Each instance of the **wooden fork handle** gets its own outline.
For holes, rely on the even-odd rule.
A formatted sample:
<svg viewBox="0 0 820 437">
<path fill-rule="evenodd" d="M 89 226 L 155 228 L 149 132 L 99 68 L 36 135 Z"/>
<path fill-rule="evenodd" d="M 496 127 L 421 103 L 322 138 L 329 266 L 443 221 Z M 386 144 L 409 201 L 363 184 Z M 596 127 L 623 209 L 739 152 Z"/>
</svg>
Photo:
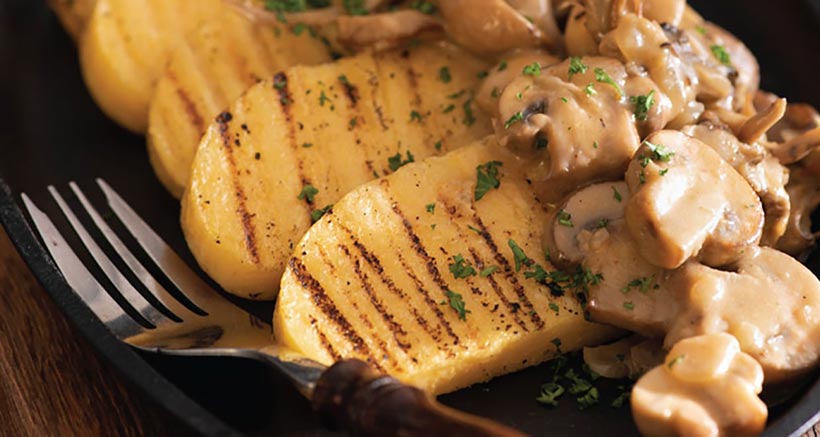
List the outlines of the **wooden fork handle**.
<svg viewBox="0 0 820 437">
<path fill-rule="evenodd" d="M 311 403 L 323 419 L 356 435 L 369 436 L 468 436 L 472 437 L 489 436 L 524 436 L 520 432 L 486 419 L 464 413 L 442 405 L 421 389 L 402 383 L 394 378 L 380 374 L 363 361 L 351 359 L 338 362 L 325 371 L 317 383 Z"/>
</svg>

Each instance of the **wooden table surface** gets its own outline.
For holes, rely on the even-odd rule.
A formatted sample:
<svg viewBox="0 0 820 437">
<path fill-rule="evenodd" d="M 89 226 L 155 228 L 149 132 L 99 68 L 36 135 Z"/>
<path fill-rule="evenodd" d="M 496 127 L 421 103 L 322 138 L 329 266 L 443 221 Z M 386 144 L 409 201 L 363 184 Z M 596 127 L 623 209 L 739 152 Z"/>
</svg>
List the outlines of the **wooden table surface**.
<svg viewBox="0 0 820 437">
<path fill-rule="evenodd" d="M 72 327 L 23 262 L 0 226 L 0 436 L 146 436 L 183 435 L 189 432 L 173 418 L 129 385 L 94 352 L 89 344 Z M 802 437 L 820 437 L 820 424 Z"/>
<path fill-rule="evenodd" d="M 180 435 L 188 433 L 178 422 L 124 381 L 91 347 L 72 327 L 25 265 L 12 245 L 4 230 L 0 226 L 0 436 L 144 436 Z"/>
</svg>

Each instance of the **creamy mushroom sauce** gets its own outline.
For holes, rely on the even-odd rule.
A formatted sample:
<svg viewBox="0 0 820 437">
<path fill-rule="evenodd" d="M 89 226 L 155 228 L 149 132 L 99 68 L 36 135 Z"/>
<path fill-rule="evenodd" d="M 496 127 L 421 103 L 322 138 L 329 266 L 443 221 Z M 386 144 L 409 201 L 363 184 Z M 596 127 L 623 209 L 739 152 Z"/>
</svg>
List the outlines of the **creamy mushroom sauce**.
<svg viewBox="0 0 820 437">
<path fill-rule="evenodd" d="M 496 63 L 473 97 L 477 107 L 491 115 L 497 141 L 526 159 L 528 176 L 540 199 L 554 205 L 546 246 L 555 265 L 570 268 L 581 266 L 605 278 L 589 288 L 588 309 L 591 319 L 630 330 L 638 334 L 613 344 L 585 350 L 584 357 L 592 368 L 607 377 L 639 377 L 630 402 L 640 432 L 650 435 L 744 435 L 762 432 L 768 412 L 758 396 L 764 386 L 793 381 L 817 366 L 820 359 L 820 281 L 792 256 L 802 256 L 816 243 L 809 215 L 820 203 L 820 115 L 809 105 L 792 103 L 759 89 L 760 71 L 754 56 L 735 36 L 704 20 L 682 0 L 536 0 L 338 1 L 312 10 L 265 12 L 253 7 L 254 0 L 228 0 L 258 19 L 334 25 L 338 41 L 354 50 L 381 50 L 418 38 L 446 38 Z"/>
</svg>

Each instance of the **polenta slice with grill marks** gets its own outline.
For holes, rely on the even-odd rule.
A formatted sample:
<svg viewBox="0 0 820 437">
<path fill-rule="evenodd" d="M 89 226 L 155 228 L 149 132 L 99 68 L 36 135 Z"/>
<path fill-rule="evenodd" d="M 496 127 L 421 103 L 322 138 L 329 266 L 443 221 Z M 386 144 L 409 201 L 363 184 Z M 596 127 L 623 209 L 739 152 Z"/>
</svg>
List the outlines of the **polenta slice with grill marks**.
<svg viewBox="0 0 820 437">
<path fill-rule="evenodd" d="M 484 62 L 450 45 L 441 44 L 375 54 L 363 54 L 327 65 L 294 67 L 252 87 L 209 127 L 195 155 L 190 181 L 182 201 L 182 225 L 189 247 L 203 269 L 229 292 L 253 299 L 274 299 L 291 250 L 325 208 L 362 183 L 397 170 L 401 165 L 465 145 L 488 134 L 488 120 L 479 113 L 476 123 L 468 123 L 451 112 L 438 111 L 442 100 L 456 94 L 466 100 L 464 89 L 471 90 L 478 84 L 478 73 L 486 67 Z M 448 64 L 452 80 L 441 81 L 439 67 Z M 419 120 L 414 114 L 427 114 Z"/>
<path fill-rule="evenodd" d="M 513 255 L 510 240 L 535 260 L 548 222 L 546 209 L 535 197 L 519 167 L 518 159 L 490 140 L 403 168 L 394 174 L 366 184 L 346 195 L 308 232 L 296 248 L 283 277 L 274 315 L 274 334 L 277 342 L 306 356 L 327 364 L 344 357 L 365 359 L 375 367 L 436 394 L 454 390 L 555 357 L 559 345 L 564 352 L 609 339 L 616 333 L 614 329 L 585 321 L 580 304 L 568 291 L 564 296 L 526 276 L 522 258 Z M 494 161 L 500 185 L 476 201 L 477 167 Z M 545 261 L 539 263 L 549 271 L 552 267 Z"/>
<path fill-rule="evenodd" d="M 183 41 L 184 36 L 206 22 L 222 19 L 230 8 L 221 0 L 96 0 L 96 4 L 79 41 L 80 62 L 85 82 L 94 100 L 107 115 L 125 128 L 138 133 L 144 133 L 147 127 L 149 102 L 153 95 L 155 86 L 173 49 Z"/>
<path fill-rule="evenodd" d="M 231 10 L 226 10 L 222 19 L 204 24 L 187 36 L 171 56 L 169 63 L 159 81 L 150 107 L 147 140 L 151 162 L 160 180 L 174 196 L 180 197 L 188 180 L 195 152 L 205 130 L 218 113 L 227 107 L 249 87 L 279 71 L 295 65 L 314 65 L 332 60 L 331 47 L 313 29 L 297 25 L 290 27 L 283 24 L 257 24 Z"/>
</svg>

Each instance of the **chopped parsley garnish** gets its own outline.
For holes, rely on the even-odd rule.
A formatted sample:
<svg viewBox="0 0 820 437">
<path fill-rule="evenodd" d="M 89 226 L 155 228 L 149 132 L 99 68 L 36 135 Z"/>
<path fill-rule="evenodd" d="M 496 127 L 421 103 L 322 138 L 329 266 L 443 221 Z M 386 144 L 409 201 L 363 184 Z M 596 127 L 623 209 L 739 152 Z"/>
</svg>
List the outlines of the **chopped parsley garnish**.
<svg viewBox="0 0 820 437">
<path fill-rule="evenodd" d="M 664 176 L 668 173 L 669 169 L 667 168 L 665 169 L 663 169 L 659 170 L 659 174 L 660 176 Z"/>
<path fill-rule="evenodd" d="M 431 214 L 433 214 L 434 213 L 436 204 L 434 203 L 430 203 L 425 206 L 426 211 Z"/>
<path fill-rule="evenodd" d="M 530 267 L 534 262 L 529 258 L 527 256 L 523 250 L 513 239 L 509 239 L 508 244 L 512 251 L 515 265 L 516 272 L 520 271 L 522 266 Z"/>
<path fill-rule="evenodd" d="M 493 189 L 498 189 L 500 186 L 500 180 L 498 176 L 498 168 L 504 164 L 499 161 L 491 161 L 484 164 L 477 166 L 477 181 L 474 196 L 475 200 L 478 201 L 482 199 L 486 193 Z"/>
<path fill-rule="evenodd" d="M 601 218 L 597 223 L 595 227 L 599 229 L 607 227 L 609 223 L 609 219 L 605 218 Z"/>
<path fill-rule="evenodd" d="M 602 68 L 599 67 L 594 70 L 596 81 L 610 85 L 615 88 L 618 93 L 619 97 L 623 95 L 623 91 L 620 85 Z"/>
<path fill-rule="evenodd" d="M 523 121 L 524 117 L 523 118 L 523 113 L 519 111 L 514 114 L 505 122 L 504 127 L 506 129 L 508 129 L 513 125 L 518 122 Z"/>
<path fill-rule="evenodd" d="M 732 64 L 730 56 L 728 52 L 723 45 L 711 45 L 710 48 L 715 58 L 722 64 L 726 66 L 731 66 Z"/>
<path fill-rule="evenodd" d="M 452 112 L 455 108 L 455 106 L 454 104 L 450 104 L 444 108 L 442 112 L 444 113 L 448 113 Z"/>
<path fill-rule="evenodd" d="M 634 288 L 638 290 L 643 293 L 648 292 L 651 286 L 655 280 L 655 276 L 654 274 L 650 276 L 636 278 L 632 280 L 621 290 L 623 293 L 627 293 Z"/>
<path fill-rule="evenodd" d="M 666 162 L 670 162 L 671 158 L 675 153 L 666 148 L 663 144 L 654 144 L 648 141 L 644 141 L 644 143 L 650 150 L 652 152 L 651 159 L 655 161 Z"/>
<path fill-rule="evenodd" d="M 630 390 L 624 389 L 611 403 L 612 408 L 621 408 L 630 398 Z M 620 388 L 624 386 L 619 386 Z"/>
<path fill-rule="evenodd" d="M 345 10 L 351 15 L 367 15 L 369 12 L 365 6 L 365 0 L 343 0 L 342 3 Z"/>
<path fill-rule="evenodd" d="M 410 122 L 414 121 L 421 122 L 422 122 L 422 115 L 417 111 L 414 110 L 410 112 Z"/>
<path fill-rule="evenodd" d="M 348 85 L 350 84 L 346 76 L 346 75 L 343 74 L 338 76 L 338 80 L 343 84 Z"/>
<path fill-rule="evenodd" d="M 590 83 L 585 86 L 584 91 L 588 96 L 596 95 L 598 93 L 597 92 L 594 87 L 594 83 Z"/>
<path fill-rule="evenodd" d="M 534 63 L 528 65 L 524 67 L 522 71 L 524 75 L 535 76 L 540 76 L 541 72 L 541 66 L 538 62 L 534 62 Z"/>
<path fill-rule="evenodd" d="M 467 227 L 469 230 L 479 235 L 481 235 L 483 234 L 481 230 L 474 227 L 468 224 Z"/>
<path fill-rule="evenodd" d="M 499 270 L 499 267 L 495 265 L 491 265 L 482 269 L 478 274 L 482 277 L 487 277 L 491 275 L 493 273 Z"/>
<path fill-rule="evenodd" d="M 561 339 L 556 337 L 557 338 L 553 338 L 551 341 L 552 344 L 555 345 L 556 349 L 560 349 L 562 343 Z"/>
<path fill-rule="evenodd" d="M 467 262 L 461 254 L 456 254 L 458 255 L 453 256 L 453 263 L 449 264 L 449 269 L 450 271 L 456 279 L 461 279 L 476 275 L 477 273 L 475 269 Z"/>
<path fill-rule="evenodd" d="M 563 226 L 570 227 L 574 227 L 574 225 L 571 220 L 572 220 L 572 215 L 564 210 L 562 209 L 558 211 L 557 218 L 558 224 Z"/>
<path fill-rule="evenodd" d="M 630 311 L 634 309 L 634 305 L 633 302 L 629 301 L 625 301 L 623 304 L 623 306 L 625 309 L 630 310 Z"/>
<path fill-rule="evenodd" d="M 560 100 L 565 103 L 568 103 L 568 99 L 565 97 L 561 97 Z"/>
<path fill-rule="evenodd" d="M 542 404 L 554 407 L 558 407 L 558 399 L 566 392 L 563 386 L 555 382 L 549 382 L 541 386 L 541 393 L 536 399 L 536 401 Z"/>
<path fill-rule="evenodd" d="M 319 100 L 320 106 L 324 106 L 325 102 L 330 102 L 331 100 L 325 93 L 323 89 L 320 94 Z"/>
<path fill-rule="evenodd" d="M 444 83 L 450 83 L 452 79 L 450 71 L 448 67 L 444 66 L 439 69 L 439 76 L 440 80 Z"/>
<path fill-rule="evenodd" d="M 306 200 L 309 205 L 313 203 L 315 195 L 320 191 L 310 184 L 309 184 L 304 186 L 298 197 L 299 200 Z"/>
<path fill-rule="evenodd" d="M 578 394 L 587 392 L 593 388 L 592 384 L 587 380 L 578 375 L 573 368 L 569 368 L 563 376 L 570 381 L 569 392 L 571 394 Z"/>
<path fill-rule="evenodd" d="M 313 143 L 310 143 L 306 142 L 302 144 L 302 147 L 305 148 L 309 148 L 313 147 Z"/>
<path fill-rule="evenodd" d="M 273 84 L 274 88 L 278 90 L 282 90 L 286 88 L 287 86 L 287 78 L 283 75 L 276 75 L 273 80 Z"/>
<path fill-rule="evenodd" d="M 481 79 L 485 78 L 490 74 L 486 71 L 481 71 L 476 74 L 477 78 Z"/>
<path fill-rule="evenodd" d="M 501 94 L 501 92 L 499 88 L 498 87 L 494 87 L 491 92 L 491 97 L 495 98 L 499 98 Z"/>
<path fill-rule="evenodd" d="M 446 295 L 449 300 L 449 304 L 458 314 L 460 320 L 466 320 L 466 314 L 472 312 L 466 309 L 465 304 L 463 300 L 463 296 L 461 294 L 453 292 L 450 290 L 446 290 Z"/>
<path fill-rule="evenodd" d="M 462 123 L 468 126 L 472 126 L 476 120 L 471 105 L 474 98 L 471 97 L 465 101 L 462 106 L 464 114 L 464 119 Z"/>
<path fill-rule="evenodd" d="M 388 164 L 391 171 L 395 171 L 407 164 L 414 162 L 414 157 L 412 153 L 408 150 L 406 153 L 406 160 L 403 160 L 400 152 L 388 158 Z"/>
<path fill-rule="evenodd" d="M 695 29 L 700 34 L 705 36 L 707 34 L 707 30 L 705 27 L 701 26 L 696 26 Z"/>
<path fill-rule="evenodd" d="M 613 186 L 612 185 L 613 195 L 614 199 L 618 202 L 622 202 L 622 196 L 617 189 Z"/>
<path fill-rule="evenodd" d="M 584 410 L 593 406 L 599 403 L 599 393 L 597 387 L 592 387 L 583 395 L 575 399 L 577 400 L 579 410 Z"/>
<path fill-rule="evenodd" d="M 508 64 L 506 60 L 502 60 L 499 65 L 497 69 L 498 73 L 507 69 Z"/>
<path fill-rule="evenodd" d="M 319 209 L 317 209 L 311 212 L 311 217 L 312 223 L 315 223 L 321 219 L 332 207 L 332 205 L 328 205 L 323 208 Z"/>
<path fill-rule="evenodd" d="M 550 302 L 548 305 L 550 309 L 550 310 L 554 311 L 556 315 L 558 315 L 560 310 L 558 306 L 558 305 L 553 302 Z"/>
<path fill-rule="evenodd" d="M 648 114 L 654 104 L 654 96 L 655 90 L 651 90 L 647 95 L 643 95 L 635 96 L 630 97 L 630 101 L 634 104 L 634 113 L 637 120 L 642 121 L 646 121 L 648 117 Z"/>
<path fill-rule="evenodd" d="M 442 148 L 442 141 L 437 141 L 434 146 L 436 150 L 439 150 L 439 152 Z"/>
<path fill-rule="evenodd" d="M 680 355 L 674 358 L 675 359 L 670 360 L 667 366 L 671 369 L 672 368 L 676 365 L 685 360 L 685 355 Z"/>
<path fill-rule="evenodd" d="M 409 7 L 417 10 L 425 14 L 431 15 L 435 13 L 437 9 L 435 5 L 428 1 L 419 0 L 415 0 L 410 3 Z"/>
<path fill-rule="evenodd" d="M 599 143 L 598 141 L 594 141 L 593 143 L 593 147 L 594 149 L 598 149 L 599 147 Z"/>
<path fill-rule="evenodd" d="M 574 74 L 582 74 L 586 72 L 589 68 L 588 66 L 583 63 L 581 57 L 570 57 L 570 62 L 568 72 L 568 79 L 571 80 Z"/>
<path fill-rule="evenodd" d="M 265 5 L 266 9 L 275 12 L 300 12 L 305 11 L 308 9 L 325 7 L 330 6 L 330 0 L 266 0 Z"/>
<path fill-rule="evenodd" d="M 641 170 L 640 174 L 639 175 L 639 184 L 642 185 L 646 183 L 646 175 L 644 170 Z"/>
<path fill-rule="evenodd" d="M 349 120 L 349 128 L 351 129 L 355 128 L 358 122 L 358 118 L 356 117 L 354 117 Z"/>
</svg>

